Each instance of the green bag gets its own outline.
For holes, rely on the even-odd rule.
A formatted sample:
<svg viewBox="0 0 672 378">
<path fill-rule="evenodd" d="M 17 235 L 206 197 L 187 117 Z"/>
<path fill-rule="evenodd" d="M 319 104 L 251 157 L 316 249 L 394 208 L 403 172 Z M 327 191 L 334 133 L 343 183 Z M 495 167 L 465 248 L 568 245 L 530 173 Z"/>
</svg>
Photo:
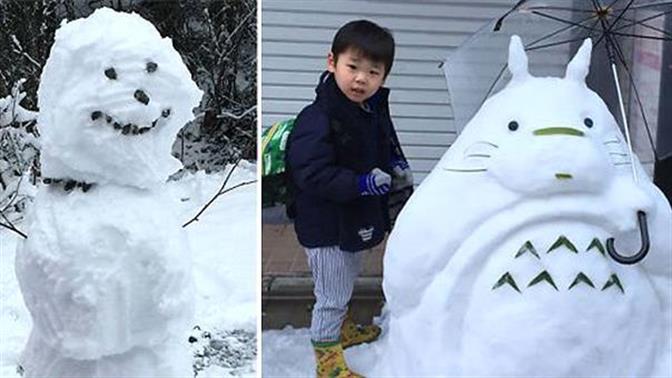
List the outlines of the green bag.
<svg viewBox="0 0 672 378">
<path fill-rule="evenodd" d="M 262 208 L 268 208 L 286 205 L 288 198 L 288 192 L 287 183 L 285 175 L 285 157 L 287 140 L 294 126 L 295 118 L 277 122 L 267 129 L 262 134 Z"/>
</svg>

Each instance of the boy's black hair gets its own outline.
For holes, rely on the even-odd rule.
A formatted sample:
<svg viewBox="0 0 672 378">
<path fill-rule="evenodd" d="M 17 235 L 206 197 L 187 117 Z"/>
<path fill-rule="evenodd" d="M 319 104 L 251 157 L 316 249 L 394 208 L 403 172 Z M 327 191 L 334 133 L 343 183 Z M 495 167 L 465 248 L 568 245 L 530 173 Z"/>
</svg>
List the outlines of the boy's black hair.
<svg viewBox="0 0 672 378">
<path fill-rule="evenodd" d="M 389 73 L 393 64 L 395 49 L 395 43 L 391 32 L 387 29 L 367 20 L 357 20 L 349 22 L 341 27 L 337 32 L 333 40 L 331 50 L 336 61 L 340 54 L 351 48 L 361 52 L 364 57 L 375 62 L 382 62 L 385 67 L 385 78 Z"/>
</svg>

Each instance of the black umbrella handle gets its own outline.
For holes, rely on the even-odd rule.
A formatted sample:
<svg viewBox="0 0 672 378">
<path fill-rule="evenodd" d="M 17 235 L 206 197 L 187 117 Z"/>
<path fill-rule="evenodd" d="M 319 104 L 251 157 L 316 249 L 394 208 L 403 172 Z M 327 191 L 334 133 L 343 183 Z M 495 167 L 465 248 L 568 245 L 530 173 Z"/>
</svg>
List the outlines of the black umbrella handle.
<svg viewBox="0 0 672 378">
<path fill-rule="evenodd" d="M 617 252 L 614 245 L 614 238 L 608 238 L 606 242 L 607 251 L 612 258 L 619 263 L 626 265 L 631 265 L 640 262 L 648 254 L 650 247 L 650 240 L 648 230 L 646 213 L 641 210 L 637 212 L 641 241 L 641 248 L 636 254 L 629 256 L 622 255 Z"/>
</svg>

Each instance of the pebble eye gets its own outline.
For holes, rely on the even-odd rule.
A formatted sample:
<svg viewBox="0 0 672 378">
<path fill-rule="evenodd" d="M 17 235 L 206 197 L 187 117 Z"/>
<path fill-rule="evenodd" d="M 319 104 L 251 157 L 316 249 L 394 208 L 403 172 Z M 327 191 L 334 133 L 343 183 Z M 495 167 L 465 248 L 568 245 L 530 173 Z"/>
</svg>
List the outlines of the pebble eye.
<svg viewBox="0 0 672 378">
<path fill-rule="evenodd" d="M 148 73 L 152 73 L 156 71 L 158 67 L 158 64 L 150 61 L 146 65 L 146 70 Z"/>
<path fill-rule="evenodd" d="M 105 76 L 109 78 L 109 79 L 116 80 L 117 78 L 117 74 L 115 69 L 111 67 L 112 68 L 109 68 L 104 71 Z"/>
<path fill-rule="evenodd" d="M 590 118 L 585 118 L 584 121 L 584 125 L 589 128 L 592 128 L 593 124 L 593 120 Z"/>
<path fill-rule="evenodd" d="M 512 131 L 516 131 L 519 127 L 519 124 L 515 121 L 510 121 L 508 125 L 508 129 Z"/>
</svg>

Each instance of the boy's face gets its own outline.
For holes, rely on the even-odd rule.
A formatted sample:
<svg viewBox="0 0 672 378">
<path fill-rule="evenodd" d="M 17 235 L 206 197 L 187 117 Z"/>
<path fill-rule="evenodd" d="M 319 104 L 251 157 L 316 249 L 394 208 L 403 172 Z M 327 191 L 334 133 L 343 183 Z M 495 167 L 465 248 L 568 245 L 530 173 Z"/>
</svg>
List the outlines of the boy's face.
<svg viewBox="0 0 672 378">
<path fill-rule="evenodd" d="M 376 62 L 364 57 L 356 49 L 349 49 L 335 57 L 330 51 L 327 59 L 328 71 L 334 74 L 334 77 L 339 88 L 351 101 L 361 104 L 375 94 L 378 89 L 383 85 L 385 77 L 385 65 L 381 62 Z"/>
</svg>

